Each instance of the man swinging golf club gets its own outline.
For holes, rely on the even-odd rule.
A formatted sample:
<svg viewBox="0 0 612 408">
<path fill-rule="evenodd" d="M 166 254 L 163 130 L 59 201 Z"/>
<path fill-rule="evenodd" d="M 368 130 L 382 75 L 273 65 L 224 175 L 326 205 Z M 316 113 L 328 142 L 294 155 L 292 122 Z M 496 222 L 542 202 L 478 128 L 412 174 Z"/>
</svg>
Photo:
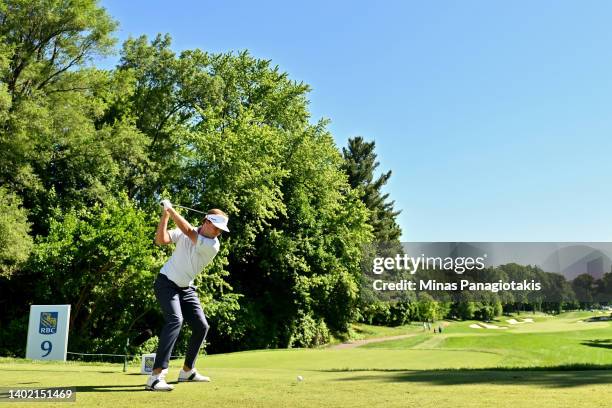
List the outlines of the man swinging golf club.
<svg viewBox="0 0 612 408">
<path fill-rule="evenodd" d="M 159 245 L 176 244 L 173 254 L 160 270 L 154 285 L 155 295 L 164 315 L 165 323 L 160 335 L 158 347 L 152 373 L 148 378 L 145 389 L 153 391 L 170 391 L 174 388 L 166 382 L 165 378 L 172 350 L 179 335 L 183 320 L 189 324 L 192 330 L 183 367 L 179 373 L 178 382 L 189 381 L 209 382 L 210 378 L 199 374 L 195 369 L 195 361 L 201 346 L 206 337 L 209 327 L 192 280 L 210 263 L 219 251 L 220 244 L 217 238 L 223 230 L 229 232 L 227 225 L 228 217 L 223 211 L 216 209 L 208 211 L 199 228 L 192 227 L 182 216 L 175 211 L 169 200 L 163 200 L 160 204 L 164 207 L 154 241 Z M 166 226 L 170 217 L 178 228 L 168 231 Z"/>
</svg>

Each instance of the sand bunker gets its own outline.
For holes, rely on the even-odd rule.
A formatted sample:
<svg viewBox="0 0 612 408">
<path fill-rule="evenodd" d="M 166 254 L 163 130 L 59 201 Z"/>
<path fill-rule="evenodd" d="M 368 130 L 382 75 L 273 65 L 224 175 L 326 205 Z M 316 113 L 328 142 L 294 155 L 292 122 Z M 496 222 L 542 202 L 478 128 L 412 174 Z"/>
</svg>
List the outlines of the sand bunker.
<svg viewBox="0 0 612 408">
<path fill-rule="evenodd" d="M 484 328 L 491 329 L 507 329 L 507 327 L 494 325 L 489 324 L 485 323 L 481 323 L 481 324 Z"/>
<path fill-rule="evenodd" d="M 506 322 L 513 325 L 516 324 L 524 323 L 525 322 L 520 322 L 515 319 L 509 319 L 507 320 L 506 321 Z"/>
<path fill-rule="evenodd" d="M 520 321 L 513 318 L 511 319 L 506 320 L 506 322 L 512 325 L 518 324 L 529 323 L 534 323 L 534 320 L 530 318 L 525 318 Z"/>
<path fill-rule="evenodd" d="M 509 328 L 504 326 L 500 326 L 484 323 L 478 323 L 476 324 L 472 324 L 468 327 L 474 328 L 478 328 L 495 329 L 505 329 Z"/>
</svg>

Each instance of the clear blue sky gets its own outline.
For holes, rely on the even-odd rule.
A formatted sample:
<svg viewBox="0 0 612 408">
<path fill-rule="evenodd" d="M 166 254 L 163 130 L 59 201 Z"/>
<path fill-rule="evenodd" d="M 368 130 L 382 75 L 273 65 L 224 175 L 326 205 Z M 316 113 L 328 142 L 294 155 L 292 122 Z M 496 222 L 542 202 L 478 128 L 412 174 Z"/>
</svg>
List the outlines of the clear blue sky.
<svg viewBox="0 0 612 408">
<path fill-rule="evenodd" d="M 612 241 L 612 23 L 612 1 L 395 1 L 391 2 L 323 1 L 294 2 L 280 1 L 135 1 L 105 0 L 100 2 L 120 24 L 118 39 L 144 34 L 171 33 L 175 50 L 198 48 L 214 52 L 248 49 L 255 56 L 271 60 L 294 79 L 311 84 L 310 107 L 314 119 L 330 118 L 330 129 L 340 147 L 349 137 L 360 135 L 375 141 L 382 169 L 394 171 L 387 190 L 402 213 L 399 218 L 405 241 Z"/>
</svg>

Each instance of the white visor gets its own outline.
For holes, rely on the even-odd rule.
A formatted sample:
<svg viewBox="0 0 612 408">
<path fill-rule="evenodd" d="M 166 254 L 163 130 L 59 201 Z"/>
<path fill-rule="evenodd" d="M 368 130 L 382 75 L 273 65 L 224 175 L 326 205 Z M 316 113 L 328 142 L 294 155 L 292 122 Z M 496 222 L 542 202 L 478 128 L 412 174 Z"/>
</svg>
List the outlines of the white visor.
<svg viewBox="0 0 612 408">
<path fill-rule="evenodd" d="M 205 218 L 209 220 L 213 225 L 222 230 L 226 232 L 229 232 L 228 225 L 227 227 L 228 219 L 228 218 L 222 215 L 216 214 L 207 214 Z"/>
</svg>

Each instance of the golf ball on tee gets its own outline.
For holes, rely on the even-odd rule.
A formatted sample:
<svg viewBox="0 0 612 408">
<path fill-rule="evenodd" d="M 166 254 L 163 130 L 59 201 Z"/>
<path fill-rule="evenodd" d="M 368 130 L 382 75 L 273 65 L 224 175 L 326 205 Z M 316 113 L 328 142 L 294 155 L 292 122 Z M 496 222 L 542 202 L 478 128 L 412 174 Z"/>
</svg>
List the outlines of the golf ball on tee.
<svg viewBox="0 0 612 408">
<path fill-rule="evenodd" d="M 297 376 L 297 381 L 301 381 L 299 382 L 303 381 L 303 377 L 300 375 Z"/>
</svg>

